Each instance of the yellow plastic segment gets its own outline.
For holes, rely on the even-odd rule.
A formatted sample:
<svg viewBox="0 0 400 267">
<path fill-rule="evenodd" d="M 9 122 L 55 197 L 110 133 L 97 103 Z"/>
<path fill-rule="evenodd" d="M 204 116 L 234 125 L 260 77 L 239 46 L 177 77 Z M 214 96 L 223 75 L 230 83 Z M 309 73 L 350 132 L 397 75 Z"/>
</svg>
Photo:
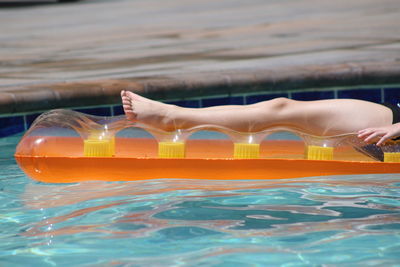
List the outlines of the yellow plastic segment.
<svg viewBox="0 0 400 267">
<path fill-rule="evenodd" d="M 87 157 L 111 157 L 115 155 L 115 136 L 105 135 L 103 131 L 102 131 L 95 130 L 91 131 L 89 136 L 88 139 L 84 140 L 84 156 Z"/>
<path fill-rule="evenodd" d="M 91 138 L 84 140 L 84 156 L 87 157 L 110 157 L 114 156 L 115 152 L 115 138 L 101 140 L 97 139 L 89 139 Z"/>
<path fill-rule="evenodd" d="M 159 142 L 158 145 L 158 154 L 159 158 L 184 158 L 185 156 L 185 144 L 182 142 Z"/>
<path fill-rule="evenodd" d="M 260 152 L 260 145 L 258 144 L 235 143 L 234 143 L 234 158 L 239 159 L 250 159 L 259 158 Z"/>
<path fill-rule="evenodd" d="M 332 160 L 333 158 L 333 147 L 328 147 L 318 146 L 310 145 L 312 146 L 308 146 L 306 150 L 307 159 L 312 160 Z"/>
<path fill-rule="evenodd" d="M 385 152 L 384 155 L 384 162 L 386 162 L 399 163 L 400 161 L 400 152 Z"/>
</svg>

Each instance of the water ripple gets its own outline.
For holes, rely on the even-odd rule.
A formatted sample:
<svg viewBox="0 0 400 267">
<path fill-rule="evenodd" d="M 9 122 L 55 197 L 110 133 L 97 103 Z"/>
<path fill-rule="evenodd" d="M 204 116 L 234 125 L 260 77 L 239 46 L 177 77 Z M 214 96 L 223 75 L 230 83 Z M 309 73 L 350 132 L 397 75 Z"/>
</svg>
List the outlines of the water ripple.
<svg viewBox="0 0 400 267">
<path fill-rule="evenodd" d="M 62 266 L 164 266 L 168 265 L 185 266 L 213 265 L 230 266 L 280 265 L 284 266 L 355 265 L 394 265 L 400 261 L 400 238 L 398 234 L 400 227 L 400 185 L 398 175 L 377 175 L 318 177 L 300 179 L 261 181 L 220 181 L 175 179 L 117 183 L 99 182 L 88 182 L 76 184 L 44 184 L 31 181 L 24 176 L 14 164 L 6 164 L 6 173 L 0 174 L 1 221 L 0 265 L 17 265 Z"/>
</svg>

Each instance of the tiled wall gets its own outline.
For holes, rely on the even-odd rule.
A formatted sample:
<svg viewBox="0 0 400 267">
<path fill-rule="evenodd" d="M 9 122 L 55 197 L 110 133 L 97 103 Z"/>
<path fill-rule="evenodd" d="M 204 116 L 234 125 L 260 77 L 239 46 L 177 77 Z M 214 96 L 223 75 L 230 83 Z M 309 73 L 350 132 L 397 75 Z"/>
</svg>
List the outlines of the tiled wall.
<svg viewBox="0 0 400 267">
<path fill-rule="evenodd" d="M 246 94 L 230 96 L 211 97 L 207 97 L 200 99 L 187 99 L 183 100 L 165 101 L 168 103 L 186 107 L 194 108 L 205 107 L 220 105 L 237 105 L 250 104 L 279 97 L 286 97 L 297 100 L 314 100 L 338 98 L 347 98 L 360 99 L 380 103 L 386 102 L 395 103 L 400 102 L 400 86 L 384 86 L 379 88 L 368 88 L 336 89 L 314 90 L 275 92 L 271 93 L 261 92 L 257 94 Z M 34 120 L 41 113 L 32 113 L 15 116 L 0 117 L 0 138 L 22 132 L 28 129 Z M 84 108 L 79 108 L 75 110 L 89 114 L 101 116 L 111 116 L 123 114 L 122 106 L 108 106 L 106 107 Z"/>
</svg>

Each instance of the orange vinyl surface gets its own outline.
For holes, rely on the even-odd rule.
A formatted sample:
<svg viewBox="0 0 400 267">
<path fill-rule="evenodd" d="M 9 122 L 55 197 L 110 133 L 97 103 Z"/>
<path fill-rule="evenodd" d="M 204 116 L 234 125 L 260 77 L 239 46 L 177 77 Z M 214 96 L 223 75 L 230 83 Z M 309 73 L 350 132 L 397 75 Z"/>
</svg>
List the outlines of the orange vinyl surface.
<svg viewBox="0 0 400 267">
<path fill-rule="evenodd" d="M 347 147 L 337 149 L 335 159 L 331 161 L 303 160 L 304 144 L 299 141 L 264 141 L 261 145 L 261 159 L 232 159 L 233 144 L 226 140 L 188 140 L 186 147 L 186 159 L 165 159 L 157 158 L 157 143 L 154 139 L 122 138 L 116 138 L 116 157 L 83 157 L 83 141 L 77 137 L 43 137 L 40 142 L 40 146 L 32 148 L 32 144 L 37 141 L 39 137 L 28 137 L 19 145 L 15 156 L 19 165 L 28 176 L 41 182 L 58 183 L 66 183 L 92 180 L 115 181 L 125 181 L 168 178 L 183 179 L 187 178 L 228 180 L 233 179 L 277 179 L 332 175 L 369 174 L 400 173 L 400 163 L 391 163 L 375 162 Z"/>
</svg>

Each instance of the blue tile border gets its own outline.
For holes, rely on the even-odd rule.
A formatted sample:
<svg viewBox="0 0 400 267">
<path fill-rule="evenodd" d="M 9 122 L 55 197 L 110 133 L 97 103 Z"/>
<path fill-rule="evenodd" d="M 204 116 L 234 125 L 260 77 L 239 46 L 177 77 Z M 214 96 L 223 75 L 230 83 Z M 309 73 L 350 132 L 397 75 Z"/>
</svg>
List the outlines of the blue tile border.
<svg viewBox="0 0 400 267">
<path fill-rule="evenodd" d="M 201 99 L 202 107 L 207 107 L 223 105 L 243 105 L 244 103 L 244 97 L 242 96 L 237 96 L 233 97 L 227 97 L 211 98 Z"/>
<path fill-rule="evenodd" d="M 400 102 L 400 86 L 397 88 L 388 88 L 384 89 L 384 102 L 395 104 L 398 104 L 396 103 Z"/>
<path fill-rule="evenodd" d="M 365 100 L 378 103 L 386 102 L 391 103 L 395 103 L 400 102 L 400 86 L 387 85 L 380 88 L 373 87 L 369 88 L 334 89 L 318 90 L 297 90 L 277 93 L 275 92 L 268 93 L 264 92 L 260 92 L 257 94 L 240 94 L 232 96 L 211 97 L 169 101 L 165 102 L 183 107 L 196 108 L 223 105 L 236 105 L 251 104 L 279 97 L 288 97 L 295 100 L 303 100 L 307 101 L 312 100 L 330 99 L 339 98 L 349 98 Z M 33 122 L 41 113 L 34 113 L 19 115 L 13 115 L 0 117 L 0 137 L 4 137 L 22 132 L 28 129 Z M 124 115 L 122 105 L 110 105 L 110 106 L 79 108 L 73 109 L 78 111 L 93 115 L 102 116 L 111 116 Z"/>
<path fill-rule="evenodd" d="M 0 137 L 4 137 L 12 135 L 18 133 L 22 132 L 26 129 L 25 126 L 25 121 L 24 116 L 11 116 L 9 117 L 4 117 L 0 118 L 0 126 L 1 124 L 0 131 Z"/>
<path fill-rule="evenodd" d="M 26 123 L 26 128 L 29 128 L 37 117 L 41 115 L 41 113 L 36 113 L 32 114 L 26 115 L 25 119 Z"/>
<path fill-rule="evenodd" d="M 175 105 L 188 108 L 197 108 L 201 107 L 201 105 L 200 100 L 182 100 L 178 101 L 168 101 L 164 103 L 166 103 Z"/>
<path fill-rule="evenodd" d="M 118 105 L 120 106 L 116 106 L 112 107 L 114 116 L 123 115 L 124 113 L 124 111 L 122 105 Z"/>
<path fill-rule="evenodd" d="M 109 107 L 100 107 L 90 108 L 91 107 L 87 108 L 73 109 L 76 111 L 88 114 L 98 116 L 111 116 L 112 114 L 112 109 Z"/>
<path fill-rule="evenodd" d="M 293 92 L 291 98 L 295 100 L 308 101 L 316 100 L 331 99 L 335 98 L 335 92 L 333 91 L 309 91 L 305 92 Z"/>
<path fill-rule="evenodd" d="M 350 90 L 339 90 L 338 93 L 338 98 L 342 98 L 358 99 L 378 103 L 382 102 L 382 93 L 380 89 L 354 89 Z"/>
</svg>

